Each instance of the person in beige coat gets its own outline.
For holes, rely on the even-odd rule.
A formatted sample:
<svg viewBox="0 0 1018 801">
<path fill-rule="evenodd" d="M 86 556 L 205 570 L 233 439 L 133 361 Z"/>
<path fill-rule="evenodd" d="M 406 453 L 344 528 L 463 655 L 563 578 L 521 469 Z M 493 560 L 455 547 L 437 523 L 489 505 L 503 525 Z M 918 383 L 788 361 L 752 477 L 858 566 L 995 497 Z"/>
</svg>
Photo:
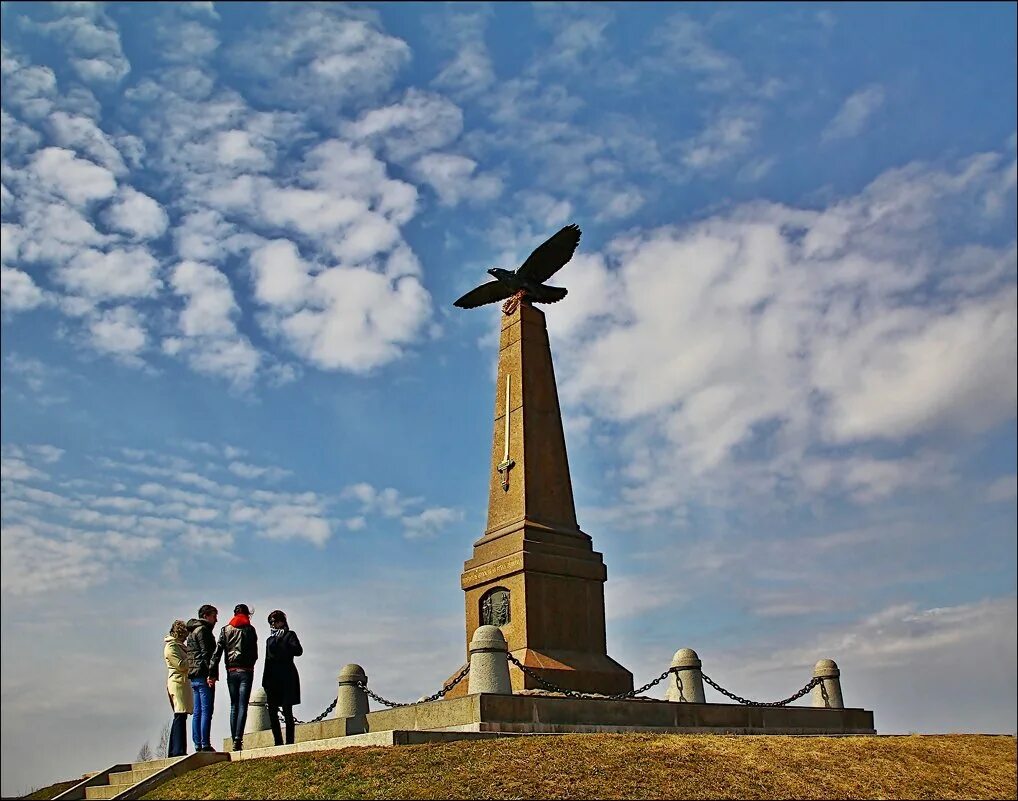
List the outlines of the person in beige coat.
<svg viewBox="0 0 1018 801">
<path fill-rule="evenodd" d="M 184 756 L 187 752 L 186 721 L 188 714 L 193 713 L 194 705 L 193 692 L 189 679 L 190 659 L 183 644 L 189 632 L 183 620 L 175 620 L 171 626 L 168 634 L 164 639 L 164 658 L 168 669 L 167 692 L 173 716 L 167 753 L 168 757 Z"/>
</svg>

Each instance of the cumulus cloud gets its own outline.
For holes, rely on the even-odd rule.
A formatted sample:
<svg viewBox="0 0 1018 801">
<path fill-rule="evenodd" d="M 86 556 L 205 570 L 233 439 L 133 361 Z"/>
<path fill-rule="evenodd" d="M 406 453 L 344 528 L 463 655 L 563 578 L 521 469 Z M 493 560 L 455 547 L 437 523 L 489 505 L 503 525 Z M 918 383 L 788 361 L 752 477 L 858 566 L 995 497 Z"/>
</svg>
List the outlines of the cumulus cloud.
<svg viewBox="0 0 1018 801">
<path fill-rule="evenodd" d="M 697 136 L 683 144 L 683 161 L 690 168 L 696 170 L 712 168 L 724 163 L 743 153 L 747 150 L 758 127 L 757 112 L 754 108 L 743 107 L 741 108 L 726 108 L 717 113 Z"/>
<path fill-rule="evenodd" d="M 400 102 L 368 111 L 357 120 L 344 126 L 344 133 L 353 140 L 376 142 L 390 160 L 401 162 L 427 151 L 439 149 L 453 142 L 461 133 L 463 126 L 463 114 L 457 106 L 442 96 L 410 89 Z"/>
<path fill-rule="evenodd" d="M 0 543 L 2 550 L 2 592 L 14 595 L 23 595 L 41 592 L 54 588 L 80 590 L 103 581 L 109 569 L 97 557 L 95 550 L 78 541 L 40 536 L 31 527 L 21 524 L 3 525 Z"/>
<path fill-rule="evenodd" d="M 41 186 L 57 194 L 75 205 L 83 205 L 95 200 L 110 197 L 116 191 L 116 180 L 111 171 L 87 160 L 79 158 L 70 150 L 56 147 L 48 147 L 36 152 L 31 160 L 30 169 Z"/>
<path fill-rule="evenodd" d="M 120 82 L 130 72 L 130 65 L 123 53 L 118 29 L 101 4 L 92 3 L 74 3 L 61 6 L 62 16 L 56 19 L 28 24 L 59 42 L 64 46 L 71 65 L 81 79 L 88 83 L 107 84 Z"/>
<path fill-rule="evenodd" d="M 279 239 L 269 242 L 252 253 L 250 262 L 255 282 L 255 295 L 258 300 L 268 305 L 291 309 L 302 305 L 306 299 L 310 283 L 309 266 L 302 260 L 297 247 L 292 241 Z"/>
<path fill-rule="evenodd" d="M 3 95 L 4 105 L 17 110 L 26 118 L 33 121 L 45 117 L 53 109 L 55 97 L 57 93 L 57 83 L 55 73 L 49 67 L 27 65 L 3 44 Z M 4 130 L 5 138 L 8 131 Z"/>
<path fill-rule="evenodd" d="M 321 310 L 306 308 L 279 321 L 279 328 L 296 353 L 321 368 L 365 372 L 395 359 L 401 354 L 403 346 L 410 344 L 429 315 L 430 297 L 417 278 L 408 275 L 393 280 L 384 275 L 361 268 L 337 268 L 327 269 L 314 278 L 314 290 L 326 307 Z"/>
<path fill-rule="evenodd" d="M 10 268 L 5 265 L 0 265 L 0 297 L 2 301 L 0 305 L 5 316 L 16 312 L 30 310 L 42 304 L 45 299 L 44 293 L 34 282 L 31 276 L 15 268 Z"/>
<path fill-rule="evenodd" d="M 291 471 L 273 466 L 260 466 L 238 461 L 232 461 L 228 466 L 229 471 L 240 477 L 248 479 L 256 479 L 263 478 L 270 482 L 279 480 L 291 474 Z"/>
<path fill-rule="evenodd" d="M 883 104 L 885 99 L 885 93 L 882 85 L 876 84 L 859 90 L 847 98 L 835 116 L 823 131 L 821 137 L 823 141 L 830 141 L 851 138 L 861 133 L 867 123 Z"/>
<path fill-rule="evenodd" d="M 87 327 L 91 338 L 91 345 L 99 351 L 123 358 L 130 363 L 145 348 L 148 339 L 147 332 L 140 314 L 130 306 L 118 306 L 95 315 L 88 323 Z"/>
<path fill-rule="evenodd" d="M 328 113 L 350 101 L 372 97 L 391 86 L 397 72 L 410 58 L 410 47 L 402 40 L 380 31 L 370 12 L 339 6 L 304 6 L 297 9 L 275 10 L 271 27 L 256 30 L 244 41 L 233 46 L 229 51 L 232 62 L 258 79 L 256 91 L 263 97 L 285 106 L 321 110 L 317 113 Z M 328 112 L 320 100 L 329 96 Z"/>
<path fill-rule="evenodd" d="M 435 536 L 451 524 L 457 522 L 462 519 L 462 511 L 446 507 L 435 507 L 424 510 L 416 515 L 405 516 L 401 519 L 404 529 L 404 536 L 408 539 L 415 539 Z"/>
<path fill-rule="evenodd" d="M 502 181 L 496 176 L 488 174 L 475 174 L 478 166 L 474 160 L 463 156 L 441 153 L 430 153 L 420 158 L 413 166 L 413 171 L 416 176 L 434 189 L 442 205 L 454 206 L 462 201 L 477 204 L 496 198 L 502 192 Z"/>
<path fill-rule="evenodd" d="M 157 276 L 159 264 L 149 251 L 143 248 L 117 249 L 104 252 L 89 248 L 80 252 L 55 272 L 55 276 L 59 282 L 73 292 L 97 299 L 144 297 L 153 296 L 163 284 Z"/>
<path fill-rule="evenodd" d="M 134 239 L 141 240 L 159 238 L 168 228 L 168 216 L 159 203 L 152 198 L 128 186 L 122 186 L 119 191 L 115 200 L 105 211 L 103 217 L 108 227 L 127 234 Z"/>
<path fill-rule="evenodd" d="M 698 223 L 622 237 L 608 248 L 609 262 L 588 261 L 569 289 L 589 299 L 584 314 L 550 319 L 551 332 L 571 344 L 562 389 L 564 399 L 605 424 L 624 423 L 629 432 L 621 444 L 628 497 L 645 508 L 675 508 L 686 486 L 709 496 L 706 485 L 768 492 L 775 481 L 791 480 L 870 502 L 918 486 L 944 486 L 952 471 L 935 452 L 894 461 L 874 453 L 822 455 L 817 450 L 850 444 L 934 442 L 938 433 L 984 431 L 1013 417 L 1016 400 L 1016 300 L 1013 263 L 976 293 L 952 289 L 961 266 L 936 236 L 938 222 L 947 213 L 955 220 L 999 180 L 1000 159 L 968 159 L 945 171 L 916 166 L 882 176 L 859 195 L 815 212 L 772 204 L 752 204 Z M 982 274 L 1013 249 L 982 249 Z M 920 286 L 940 287 L 931 296 L 912 294 Z"/>
<path fill-rule="evenodd" d="M 472 98 L 488 89 L 496 80 L 491 58 L 484 40 L 484 30 L 487 14 L 483 12 L 473 13 L 451 13 L 447 11 L 435 25 L 438 35 L 434 36 L 437 44 L 444 44 L 455 52 L 452 59 L 444 64 L 432 83 L 437 87 L 447 91 L 457 98 Z"/>
<path fill-rule="evenodd" d="M 94 120 L 87 116 L 72 114 L 62 111 L 56 111 L 47 118 L 46 126 L 55 142 L 63 148 L 75 150 L 111 171 L 114 175 L 121 176 L 128 171 L 120 152 L 105 132 L 101 130 Z"/>
<path fill-rule="evenodd" d="M 246 386 L 251 382 L 262 361 L 261 355 L 237 329 L 233 318 L 240 313 L 227 277 L 214 266 L 200 262 L 186 260 L 174 266 L 171 281 L 174 292 L 185 299 L 185 305 L 179 316 L 179 329 L 183 337 L 170 337 L 163 341 L 163 351 L 172 355 L 184 354 L 193 368 L 204 373 L 224 376 L 238 386 Z"/>
</svg>

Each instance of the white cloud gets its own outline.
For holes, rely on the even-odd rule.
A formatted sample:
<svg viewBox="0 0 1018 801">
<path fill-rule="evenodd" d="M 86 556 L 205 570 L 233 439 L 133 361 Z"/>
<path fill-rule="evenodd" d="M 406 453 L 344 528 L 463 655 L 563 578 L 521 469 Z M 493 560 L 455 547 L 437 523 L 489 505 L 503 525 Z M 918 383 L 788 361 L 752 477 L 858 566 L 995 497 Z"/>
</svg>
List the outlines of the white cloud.
<svg viewBox="0 0 1018 801">
<path fill-rule="evenodd" d="M 320 368 L 365 372 L 400 357 L 403 347 L 411 343 L 429 316 L 430 297 L 416 277 L 407 276 L 392 280 L 383 275 L 361 268 L 330 268 L 316 276 L 313 283 L 315 293 L 325 307 L 320 311 L 304 309 L 280 321 L 279 328 L 295 352 Z"/>
<path fill-rule="evenodd" d="M 263 478 L 269 481 L 276 481 L 292 474 L 291 471 L 273 466 L 259 466 L 237 461 L 232 461 L 228 466 L 229 471 L 243 478 L 250 479 L 256 479 Z"/>
<path fill-rule="evenodd" d="M 64 15 L 52 21 L 29 23 L 35 28 L 61 42 L 72 66 L 83 81 L 98 83 L 117 83 L 129 73 L 130 66 L 123 53 L 118 30 L 101 5 L 96 3 L 70 3 L 58 8 Z"/>
<path fill-rule="evenodd" d="M 33 200 L 20 207 L 24 233 L 20 248 L 20 258 L 30 262 L 64 263 L 91 246 L 103 246 L 107 241 L 107 237 L 99 233 L 80 211 L 62 202 L 37 202 Z"/>
<path fill-rule="evenodd" d="M 162 284 L 157 275 L 159 265 L 155 258 L 144 248 L 137 247 L 128 249 L 119 249 L 103 252 L 89 248 L 81 251 L 55 273 L 57 280 L 71 291 L 96 299 L 146 297 L 154 296 Z"/>
<path fill-rule="evenodd" d="M 450 12 L 448 6 L 444 14 L 431 19 L 432 39 L 439 46 L 444 46 L 455 53 L 452 60 L 445 64 L 432 82 L 436 87 L 450 92 L 454 97 L 465 98 L 475 97 L 491 86 L 496 79 L 490 55 L 484 40 L 484 28 L 491 11 L 486 10 L 474 13 Z"/>
<path fill-rule="evenodd" d="M 119 151 L 109 138 L 89 116 L 70 114 L 64 111 L 54 111 L 47 120 L 47 127 L 57 145 L 62 147 L 75 149 L 97 163 L 102 165 L 116 175 L 121 176 L 128 171 Z"/>
<path fill-rule="evenodd" d="M 47 478 L 46 474 L 40 470 L 28 464 L 20 454 L 13 454 L 4 453 L 0 466 L 0 480 L 14 480 L 21 481 Z"/>
<path fill-rule="evenodd" d="M 48 464 L 52 464 L 60 460 L 66 450 L 51 445 L 43 444 L 41 445 L 32 445 L 26 446 L 28 450 L 44 462 Z"/>
<path fill-rule="evenodd" d="M 837 113 L 824 130 L 821 136 L 822 141 L 829 141 L 850 138 L 858 135 L 863 130 L 867 123 L 883 104 L 885 99 L 885 93 L 883 87 L 877 83 L 857 91 L 847 98 Z"/>
<path fill-rule="evenodd" d="M 271 166 L 269 160 L 261 149 L 255 145 L 249 132 L 244 130 L 220 131 L 215 140 L 216 156 L 220 163 L 233 167 L 241 167 L 254 171 L 261 171 Z"/>
<path fill-rule="evenodd" d="M 192 337 L 210 335 L 231 335 L 236 331 L 231 316 L 238 311 L 227 277 L 213 266 L 193 261 L 183 261 L 173 268 L 171 283 L 175 292 L 188 300 L 180 316 L 180 327 L 185 336 Z"/>
<path fill-rule="evenodd" d="M 235 506 L 231 513 L 231 520 L 238 522 L 246 522 L 255 525 L 260 536 L 275 540 L 303 539 L 321 548 L 331 537 L 332 533 L 330 521 L 323 515 L 320 507 L 315 504 L 303 504 L 275 503 L 260 508 Z"/>
<path fill-rule="evenodd" d="M 498 197 L 502 190 L 502 181 L 496 176 L 488 174 L 475 174 L 478 165 L 474 160 L 463 156 L 441 153 L 429 153 L 416 161 L 412 168 L 415 175 L 434 189 L 442 205 L 453 206 L 464 200 L 473 204 L 479 204 Z"/>
<path fill-rule="evenodd" d="M 368 111 L 357 120 L 344 126 L 343 131 L 351 140 L 377 142 L 390 160 L 401 162 L 428 151 L 440 149 L 454 141 L 463 129 L 463 116 L 461 110 L 453 103 L 440 95 L 431 94 L 415 89 L 409 89 L 403 99 L 397 103 Z"/>
<path fill-rule="evenodd" d="M 682 506 L 682 496 L 731 500 L 737 493 L 772 493 L 777 482 L 844 494 L 867 503 L 922 486 L 945 486 L 951 479 L 950 459 L 917 450 L 947 434 L 985 431 L 1013 417 L 1016 403 L 1016 300 L 1012 244 L 966 251 L 962 262 L 954 255 L 982 225 L 971 202 L 1000 180 L 1000 158 L 966 159 L 947 172 L 916 165 L 882 175 L 863 192 L 816 212 L 769 204 L 750 204 L 691 225 L 623 236 L 608 247 L 609 263 L 588 262 L 570 281 L 570 293 L 585 296 L 587 306 L 551 326 L 569 347 L 560 384 L 564 401 L 599 424 L 626 431 L 610 449 L 624 455 L 622 498 L 644 511 Z M 892 460 L 864 449 L 881 442 L 906 446 L 903 456 Z M 819 456 L 818 449 L 848 442 L 864 446 L 860 453 Z M 957 225 L 951 246 L 940 241 L 937 228 L 947 216 Z M 925 295 L 912 294 L 920 285 L 933 288 Z M 966 276 L 980 277 L 981 292 Z"/>
<path fill-rule="evenodd" d="M 4 44 L 3 49 L 3 98 L 5 106 L 19 110 L 23 116 L 30 120 L 36 120 L 45 117 L 53 108 L 57 85 L 55 73 L 49 67 L 33 66 L 24 66 L 20 60 L 12 55 Z M 5 138 L 8 130 L 4 130 Z"/>
<path fill-rule="evenodd" d="M 87 160 L 79 158 L 70 150 L 56 147 L 48 147 L 36 152 L 31 161 L 30 168 L 41 186 L 59 194 L 74 205 L 83 205 L 95 200 L 112 196 L 116 189 L 116 181 L 112 172 Z"/>
<path fill-rule="evenodd" d="M 666 22 L 655 29 L 653 42 L 662 52 L 663 57 L 653 54 L 643 59 L 649 66 L 671 70 L 677 68 L 699 76 L 698 90 L 714 93 L 727 93 L 744 82 L 746 76 L 737 59 L 711 45 L 703 25 L 683 13 L 677 13 L 668 18 Z"/>
<path fill-rule="evenodd" d="M 57 588 L 79 590 L 106 580 L 108 569 L 93 549 L 80 541 L 42 537 L 26 524 L 3 525 L 0 547 L 2 551 L 2 591 L 16 596 L 43 592 Z"/>
<path fill-rule="evenodd" d="M 245 41 L 234 46 L 230 51 L 232 60 L 258 80 L 255 89 L 262 96 L 283 105 L 306 109 L 329 116 L 350 101 L 373 97 L 390 87 L 397 72 L 410 58 L 410 48 L 403 40 L 381 32 L 371 18 L 371 11 L 338 6 L 309 6 L 274 10 L 270 26 L 251 32 Z M 330 97 L 330 104 L 321 104 L 322 97 Z"/>
<path fill-rule="evenodd" d="M 127 234 L 136 239 L 151 239 L 160 237 L 166 231 L 169 221 L 166 213 L 156 200 L 128 186 L 122 186 L 114 202 L 105 210 L 103 218 L 109 227 Z"/>
<path fill-rule="evenodd" d="M 26 311 L 41 305 L 45 300 L 45 295 L 29 275 L 15 268 L 10 268 L 5 265 L 0 265 L 0 306 L 5 315 L 21 311 Z"/>
<path fill-rule="evenodd" d="M 1018 476 L 1013 474 L 1002 476 L 994 481 L 987 487 L 985 496 L 987 501 L 992 503 L 1012 501 L 1018 496 Z"/>
<path fill-rule="evenodd" d="M 422 499 L 405 497 L 399 491 L 392 487 L 377 489 L 369 483 L 363 482 L 346 486 L 340 496 L 346 499 L 354 499 L 360 503 L 362 513 L 376 513 L 389 518 L 401 517 L 409 507 L 419 504 Z"/>
<path fill-rule="evenodd" d="M 136 310 L 128 306 L 119 306 L 96 315 L 88 324 L 88 329 L 91 336 L 90 344 L 98 350 L 113 355 L 123 357 L 129 360 L 145 348 L 147 341 L 147 333 L 141 317 Z"/>
<path fill-rule="evenodd" d="M 279 239 L 267 243 L 251 253 L 251 265 L 255 280 L 255 295 L 258 300 L 268 305 L 288 309 L 296 308 L 305 302 L 310 285 L 309 267 L 301 258 L 296 245 L 289 240 Z"/>
<path fill-rule="evenodd" d="M 462 511 L 446 507 L 436 507 L 426 509 L 415 515 L 405 516 L 400 519 L 404 529 L 404 536 L 408 539 L 416 539 L 434 536 L 442 531 L 442 529 L 462 519 Z"/>
<path fill-rule="evenodd" d="M 172 355 L 184 354 L 193 368 L 200 372 L 227 377 L 237 386 L 246 386 L 254 377 L 262 361 L 261 355 L 237 329 L 233 318 L 239 313 L 229 281 L 223 273 L 211 265 L 186 259 L 174 268 L 171 281 L 175 293 L 185 298 L 185 305 L 179 316 L 179 328 L 185 338 L 169 338 L 163 341 L 163 351 Z"/>
<path fill-rule="evenodd" d="M 815 378 L 817 387 L 831 396 L 832 404 L 828 425 L 831 438 L 840 441 L 882 437 L 899 438 L 944 425 L 962 431 L 980 432 L 1014 416 L 1016 401 L 1016 371 L 1010 367 L 1018 358 L 1015 308 L 1018 298 L 1013 290 L 984 299 L 963 303 L 949 312 L 933 315 L 928 309 L 890 314 L 863 323 L 847 337 L 839 336 L 838 341 L 826 340 L 818 347 Z"/>
<path fill-rule="evenodd" d="M 748 149 L 759 126 L 755 109 L 743 107 L 741 108 L 726 108 L 717 113 L 697 136 L 683 144 L 683 162 L 692 169 L 699 170 L 714 168 L 742 154 Z"/>
</svg>

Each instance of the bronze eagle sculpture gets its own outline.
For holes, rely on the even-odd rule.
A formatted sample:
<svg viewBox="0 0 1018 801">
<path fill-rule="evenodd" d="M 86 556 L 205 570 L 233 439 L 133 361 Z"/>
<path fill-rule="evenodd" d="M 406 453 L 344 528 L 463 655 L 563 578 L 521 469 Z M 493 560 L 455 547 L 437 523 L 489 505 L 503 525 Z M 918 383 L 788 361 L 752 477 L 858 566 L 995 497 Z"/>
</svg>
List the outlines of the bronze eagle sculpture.
<svg viewBox="0 0 1018 801">
<path fill-rule="evenodd" d="M 581 232 L 577 225 L 571 224 L 563 228 L 534 250 L 516 271 L 497 268 L 492 268 L 486 271 L 496 279 L 476 287 L 455 301 L 454 306 L 465 309 L 509 299 L 503 310 L 508 314 L 515 308 L 515 303 L 509 308 L 510 303 L 524 301 L 543 303 L 555 303 L 567 295 L 566 288 L 549 286 L 544 283 L 571 259 L 579 243 Z"/>
</svg>

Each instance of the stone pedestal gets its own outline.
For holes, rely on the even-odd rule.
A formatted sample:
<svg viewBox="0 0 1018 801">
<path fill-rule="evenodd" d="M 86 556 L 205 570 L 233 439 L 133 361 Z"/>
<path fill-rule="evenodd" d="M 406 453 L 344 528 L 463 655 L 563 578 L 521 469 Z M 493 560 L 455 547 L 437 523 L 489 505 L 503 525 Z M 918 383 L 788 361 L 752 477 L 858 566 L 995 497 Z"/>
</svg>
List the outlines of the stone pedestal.
<svg viewBox="0 0 1018 801">
<path fill-rule="evenodd" d="M 513 656 L 544 679 L 564 688 L 610 695 L 633 690 L 632 674 L 607 655 L 604 602 L 605 564 L 589 538 L 577 524 L 555 379 L 544 314 L 523 302 L 511 315 L 502 315 L 491 456 L 487 528 L 464 567 L 460 582 L 465 593 L 466 643 L 480 625 L 493 624 L 501 628 Z M 541 688 L 537 681 L 514 666 L 509 667 L 513 691 Z M 467 689 L 457 687 L 449 696 L 463 695 Z"/>
<path fill-rule="evenodd" d="M 731 734 L 876 735 L 872 711 L 851 708 L 839 709 L 794 706 L 778 707 L 758 707 L 733 704 L 679 703 L 664 701 L 616 701 L 542 696 L 471 694 L 462 696 L 367 713 L 363 731 L 378 733 L 395 731 L 446 732 L 480 732 L 516 734 L 615 733 Z M 300 743 L 343 737 L 349 734 L 346 717 L 296 726 L 296 744 Z M 266 731 L 245 737 L 245 748 L 272 746 L 272 733 Z"/>
</svg>

